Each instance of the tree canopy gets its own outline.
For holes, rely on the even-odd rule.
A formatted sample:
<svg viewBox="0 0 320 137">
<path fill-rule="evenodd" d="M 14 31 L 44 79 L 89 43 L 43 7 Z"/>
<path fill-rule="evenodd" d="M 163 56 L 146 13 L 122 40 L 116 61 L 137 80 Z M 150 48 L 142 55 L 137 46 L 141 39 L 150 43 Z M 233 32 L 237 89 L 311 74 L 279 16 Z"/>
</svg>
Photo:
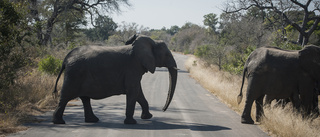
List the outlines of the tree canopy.
<svg viewBox="0 0 320 137">
<path fill-rule="evenodd" d="M 204 25 L 209 27 L 210 31 L 211 31 L 215 32 L 216 30 L 216 26 L 218 23 L 218 19 L 216 14 L 210 13 L 211 14 L 204 15 L 204 19 L 203 21 Z"/>
<path fill-rule="evenodd" d="M 320 1 L 314 0 L 301 1 L 295 0 L 272 0 L 268 1 L 260 0 L 234 0 L 232 1 L 227 3 L 224 12 L 229 13 L 233 13 L 251 9 L 253 7 L 255 7 L 263 11 L 269 11 L 272 15 L 272 11 L 274 13 L 273 15 L 277 15 L 280 20 L 285 22 L 287 24 L 285 25 L 290 25 L 294 28 L 299 32 L 297 43 L 301 45 L 306 45 L 309 41 L 309 39 L 311 35 L 316 29 L 320 21 L 320 15 L 316 15 L 315 12 L 319 12 L 320 10 Z M 291 11 L 301 11 L 303 16 L 302 20 L 297 21 L 291 18 L 290 17 L 293 12 Z M 268 20 L 272 20 L 273 16 L 269 16 Z M 312 25 L 308 27 L 308 22 L 312 22 Z"/>
<path fill-rule="evenodd" d="M 113 12 L 120 12 L 120 5 L 130 5 L 127 0 L 92 0 L 88 1 L 84 0 L 46 0 L 42 1 L 34 0 L 30 0 L 30 9 L 32 17 L 35 22 L 33 22 L 37 28 L 38 37 L 40 45 L 46 45 L 51 38 L 52 31 L 55 26 L 54 25 L 60 22 L 64 22 L 65 20 L 61 18 L 63 14 L 69 13 L 73 15 L 81 14 L 84 15 L 89 15 L 91 23 L 92 23 L 94 27 L 95 18 L 102 16 L 104 12 L 108 13 Z M 83 16 L 78 18 L 84 20 L 86 16 Z"/>
</svg>

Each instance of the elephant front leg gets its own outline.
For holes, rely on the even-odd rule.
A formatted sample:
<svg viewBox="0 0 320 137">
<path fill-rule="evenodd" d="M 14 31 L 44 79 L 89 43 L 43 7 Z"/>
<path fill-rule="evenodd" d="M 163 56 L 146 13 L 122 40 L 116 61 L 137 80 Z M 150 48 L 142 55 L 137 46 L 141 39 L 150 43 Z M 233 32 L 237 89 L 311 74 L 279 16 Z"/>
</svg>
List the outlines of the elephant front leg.
<svg viewBox="0 0 320 137">
<path fill-rule="evenodd" d="M 142 108 L 141 120 L 142 119 L 149 119 L 153 117 L 153 116 L 149 111 L 149 105 L 142 91 L 141 85 L 140 87 L 140 92 L 137 102 L 139 103 Z"/>
<path fill-rule="evenodd" d="M 124 124 L 137 124 L 137 121 L 133 118 L 135 107 L 137 100 L 139 92 L 134 90 L 132 91 L 128 91 L 126 94 L 126 119 L 124 120 Z M 140 90 L 138 89 L 137 89 L 135 90 Z M 136 92 L 133 92 L 134 91 Z"/>
<path fill-rule="evenodd" d="M 90 98 L 88 97 L 80 97 L 80 98 L 82 101 L 84 108 L 85 118 L 85 122 L 92 123 L 98 122 L 99 120 L 94 114 L 92 110 L 91 104 L 90 102 Z"/>
</svg>

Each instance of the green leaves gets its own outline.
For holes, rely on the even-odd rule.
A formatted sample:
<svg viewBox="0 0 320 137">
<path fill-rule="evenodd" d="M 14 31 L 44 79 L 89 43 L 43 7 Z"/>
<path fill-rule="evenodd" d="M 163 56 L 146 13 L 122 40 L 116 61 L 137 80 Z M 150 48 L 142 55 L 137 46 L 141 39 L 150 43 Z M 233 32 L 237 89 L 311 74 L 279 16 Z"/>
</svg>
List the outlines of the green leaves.
<svg viewBox="0 0 320 137">
<path fill-rule="evenodd" d="M 42 59 L 38 64 L 38 69 L 39 71 L 53 75 L 57 75 L 59 72 L 62 65 L 62 61 L 60 59 L 56 59 L 56 58 L 50 55 L 46 56 L 48 57 Z"/>
<path fill-rule="evenodd" d="M 218 23 L 218 18 L 216 14 L 210 13 L 211 14 L 204 15 L 204 19 L 203 22 L 205 26 L 208 26 L 210 31 L 215 32 L 216 30 L 216 26 Z"/>
</svg>

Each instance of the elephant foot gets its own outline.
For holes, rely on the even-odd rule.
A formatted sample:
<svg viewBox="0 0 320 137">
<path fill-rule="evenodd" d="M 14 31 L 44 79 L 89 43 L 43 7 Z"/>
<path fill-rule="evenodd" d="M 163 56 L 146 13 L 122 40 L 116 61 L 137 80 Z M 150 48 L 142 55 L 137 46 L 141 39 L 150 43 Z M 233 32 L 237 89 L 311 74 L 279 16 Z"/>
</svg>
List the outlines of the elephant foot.
<svg viewBox="0 0 320 137">
<path fill-rule="evenodd" d="M 246 124 L 254 124 L 254 121 L 250 118 L 241 118 L 241 123 Z"/>
<path fill-rule="evenodd" d="M 137 124 L 137 121 L 135 119 L 131 118 L 127 118 L 124 120 L 124 124 Z"/>
<path fill-rule="evenodd" d="M 53 118 L 52 122 L 55 124 L 65 124 L 65 121 L 63 119 L 59 119 Z"/>
<path fill-rule="evenodd" d="M 141 118 L 142 119 L 150 119 L 154 116 L 150 113 L 142 113 Z"/>
<path fill-rule="evenodd" d="M 85 117 L 85 122 L 90 123 L 95 123 L 99 121 L 99 120 L 100 119 L 95 116 L 91 117 Z"/>
</svg>

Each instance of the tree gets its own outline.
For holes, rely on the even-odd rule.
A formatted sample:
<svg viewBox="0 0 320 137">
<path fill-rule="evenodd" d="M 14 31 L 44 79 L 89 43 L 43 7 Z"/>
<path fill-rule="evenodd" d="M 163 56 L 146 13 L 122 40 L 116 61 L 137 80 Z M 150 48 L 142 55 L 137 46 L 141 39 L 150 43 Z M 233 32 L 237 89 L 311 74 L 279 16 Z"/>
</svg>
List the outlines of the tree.
<svg viewBox="0 0 320 137">
<path fill-rule="evenodd" d="M 204 25 L 209 27 L 210 32 L 214 32 L 215 34 L 216 30 L 216 26 L 218 23 L 218 19 L 216 14 L 210 13 L 211 14 L 204 15 L 204 19 L 203 21 Z"/>
<path fill-rule="evenodd" d="M 167 33 L 171 35 L 172 36 L 177 33 L 180 29 L 179 26 L 175 25 L 173 26 L 171 26 L 170 29 L 167 29 Z"/>
<path fill-rule="evenodd" d="M 62 22 L 64 21 L 59 19 L 60 15 L 65 12 L 69 12 L 72 13 L 76 11 L 81 13 L 85 13 L 89 14 L 91 21 L 92 24 L 94 24 L 94 18 L 101 15 L 102 12 L 106 12 L 108 13 L 116 11 L 119 12 L 120 10 L 120 4 L 128 5 L 129 6 L 128 0 L 90 0 L 92 1 L 86 0 L 46 0 L 42 1 L 38 0 L 30 0 L 30 13 L 36 22 L 36 27 L 37 25 L 39 43 L 42 45 L 46 45 L 50 39 L 54 26 L 57 22 Z M 44 14 L 40 14 L 41 11 L 48 11 L 48 12 Z M 43 10 L 42 8 L 47 8 L 47 10 Z"/>
<path fill-rule="evenodd" d="M 161 40 L 165 42 L 166 43 L 170 43 L 171 37 L 171 35 L 167 33 L 166 29 L 164 30 L 154 30 L 150 31 L 150 38 L 152 38 L 154 40 Z"/>
<path fill-rule="evenodd" d="M 50 41 L 52 45 L 55 45 L 63 42 L 64 44 L 65 42 L 65 46 L 77 46 L 74 44 L 80 44 L 81 42 L 78 38 L 82 36 L 83 36 L 81 27 L 87 25 L 87 21 L 85 19 L 85 14 L 77 11 L 72 11 L 74 12 L 65 12 L 59 16 L 59 20 L 63 20 L 64 21 L 57 22 L 54 27 L 52 32 L 51 37 L 52 41 Z M 69 44 L 70 42 L 71 44 L 71 45 Z"/>
<path fill-rule="evenodd" d="M 114 33 L 118 26 L 110 17 L 106 16 L 99 16 L 99 17 L 95 19 L 95 21 L 94 28 L 91 28 L 85 31 L 85 33 L 90 40 L 93 41 L 99 40 L 102 41 L 106 40 Z"/>
<path fill-rule="evenodd" d="M 212 38 L 208 37 L 207 38 L 207 34 L 205 28 L 198 26 L 198 25 L 187 22 L 186 24 L 182 26 L 178 33 L 175 34 L 171 39 L 170 43 L 172 47 L 169 47 L 172 49 L 181 52 L 189 53 L 193 53 L 197 46 L 203 45 L 208 43 L 208 41 Z"/>
<path fill-rule="evenodd" d="M 208 63 L 211 64 L 217 65 L 219 68 L 219 70 L 222 70 L 223 64 L 225 60 L 226 52 L 226 47 L 216 43 L 212 43 L 214 44 L 198 46 L 195 50 L 195 51 L 194 55 L 203 59 Z"/>
<path fill-rule="evenodd" d="M 150 28 L 148 28 L 133 22 L 131 23 L 122 22 L 122 24 L 117 25 L 119 26 L 116 32 L 115 31 L 115 35 L 117 35 L 116 39 L 112 39 L 119 41 L 117 42 L 114 41 L 113 44 L 114 42 L 116 43 L 120 43 L 124 44 L 129 38 L 135 34 L 146 34 L 148 29 Z"/>
<path fill-rule="evenodd" d="M 8 108 L 12 108 L 14 95 L 12 92 L 8 92 L 8 88 L 15 83 L 14 80 L 16 78 L 16 74 L 21 67 L 25 66 L 28 60 L 28 56 L 24 54 L 25 47 L 26 47 L 30 44 L 26 41 L 30 38 L 31 34 L 25 30 L 29 29 L 26 22 L 26 17 L 24 13 L 27 12 L 27 7 L 24 1 L 18 2 L 12 2 L 9 0 L 0 0 L 0 114 Z"/>
<path fill-rule="evenodd" d="M 107 16 L 100 16 L 96 19 L 95 23 L 96 21 L 96 28 L 98 28 L 98 31 L 97 32 L 99 36 L 100 40 L 107 40 L 110 35 L 112 35 L 112 33 L 116 30 L 118 26 L 117 25 L 112 19 L 113 18 L 111 18 Z"/>
<path fill-rule="evenodd" d="M 293 26 L 299 33 L 297 43 L 303 46 L 309 42 L 309 39 L 311 35 L 317 27 L 320 21 L 320 15 L 313 14 L 320 11 L 320 1 L 307 0 L 305 3 L 305 1 L 301 2 L 297 0 L 271 0 L 267 1 L 263 0 L 234 0 L 228 3 L 227 3 L 226 7 L 224 11 L 226 13 L 232 13 L 250 9 L 250 8 L 255 7 L 259 8 L 261 10 L 266 10 L 271 11 L 277 14 L 285 22 L 289 25 Z M 299 11 L 303 11 L 303 18 L 301 22 L 297 22 L 289 18 L 290 11 L 295 11 L 295 10 Z M 309 21 L 313 21 L 312 27 L 308 28 L 307 26 Z M 315 16 L 310 16 L 313 15 Z"/>
</svg>

